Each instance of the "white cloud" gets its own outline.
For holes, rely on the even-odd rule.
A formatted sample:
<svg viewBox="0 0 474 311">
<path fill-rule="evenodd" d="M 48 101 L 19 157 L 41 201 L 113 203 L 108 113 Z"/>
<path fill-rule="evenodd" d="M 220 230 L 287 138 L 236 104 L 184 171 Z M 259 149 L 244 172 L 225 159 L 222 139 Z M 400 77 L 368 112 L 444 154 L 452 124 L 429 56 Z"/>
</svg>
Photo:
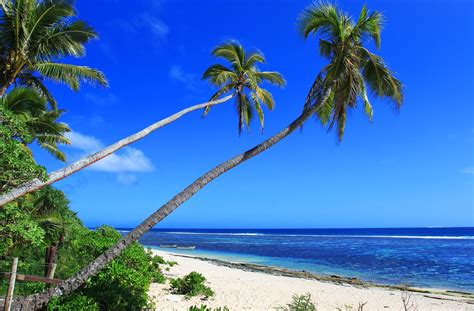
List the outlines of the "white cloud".
<svg viewBox="0 0 474 311">
<path fill-rule="evenodd" d="M 193 91 L 197 91 L 198 89 L 197 85 L 198 85 L 199 80 L 195 74 L 189 73 L 184 72 L 181 67 L 177 65 L 173 65 L 170 69 L 168 75 L 170 79 L 178 82 L 183 84 L 188 90 Z"/>
<path fill-rule="evenodd" d="M 112 173 L 117 173 L 118 181 L 125 184 L 131 184 L 136 183 L 136 176 L 131 173 L 137 173 L 150 172 L 154 170 L 154 166 L 150 160 L 141 150 L 131 147 L 125 147 L 120 150 L 97 162 L 90 166 L 90 170 Z M 98 139 L 92 136 L 85 135 L 78 132 L 70 132 L 65 135 L 70 139 L 71 143 L 70 147 L 81 151 L 81 157 L 100 150 L 106 146 Z"/>
<path fill-rule="evenodd" d="M 169 27 L 160 19 L 147 13 L 143 13 L 140 18 L 139 23 L 141 26 L 145 27 L 149 30 L 154 34 L 156 38 L 162 39 L 166 38 L 169 32 Z"/>
<path fill-rule="evenodd" d="M 466 174 L 474 174 L 474 167 L 467 167 L 463 169 L 462 168 L 461 173 Z"/>
<path fill-rule="evenodd" d="M 102 143 L 97 139 L 95 137 L 84 135 L 80 133 L 72 131 L 65 134 L 67 138 L 71 141 L 71 147 L 84 151 L 90 152 L 94 152 L 97 151 L 102 148 Z"/>
<path fill-rule="evenodd" d="M 113 172 L 117 173 L 126 172 L 151 172 L 154 168 L 150 160 L 146 157 L 142 151 L 132 147 L 125 147 L 121 153 L 117 154 L 112 154 L 102 160 L 99 161 L 92 165 L 91 168 L 98 171 Z"/>
</svg>

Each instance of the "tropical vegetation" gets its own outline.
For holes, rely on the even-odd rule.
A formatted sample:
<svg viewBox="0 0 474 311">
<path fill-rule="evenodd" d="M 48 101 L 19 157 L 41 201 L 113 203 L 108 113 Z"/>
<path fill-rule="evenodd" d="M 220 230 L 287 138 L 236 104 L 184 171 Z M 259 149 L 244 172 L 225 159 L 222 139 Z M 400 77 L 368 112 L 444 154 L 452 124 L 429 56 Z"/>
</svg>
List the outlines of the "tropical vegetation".
<svg viewBox="0 0 474 311">
<path fill-rule="evenodd" d="M 298 19 L 301 34 L 306 39 L 315 36 L 319 37 L 319 53 L 328 63 L 320 70 L 309 90 L 300 115 L 285 128 L 256 146 L 216 166 L 197 179 L 151 215 L 132 231 L 123 237 L 112 228 L 105 226 L 92 231 L 85 227 L 75 213 L 69 209 L 69 202 L 64 194 L 48 185 L 77 171 L 144 137 L 159 128 L 194 110 L 203 109 L 206 115 L 213 106 L 235 98 L 239 133 L 250 126 L 253 115 L 257 113 L 262 129 L 264 125 L 263 105 L 272 110 L 275 105 L 272 94 L 261 85 L 265 83 L 283 86 L 285 82 L 281 74 L 273 71 L 260 71 L 257 66 L 265 61 L 262 53 L 258 51 L 246 52 L 242 45 L 234 41 L 226 42 L 214 49 L 211 54 L 230 63 L 211 65 L 202 76 L 218 88 L 209 101 L 183 110 L 148 127 L 90 156 L 46 176 L 44 168 L 36 163 L 28 146 L 34 141 L 60 160 L 66 159 L 57 146 L 68 142 L 64 135 L 70 128 L 59 121 L 62 111 L 58 109 L 55 99 L 43 83 L 43 78 L 61 82 L 78 91 L 81 81 L 107 86 L 104 75 L 100 71 L 83 66 L 70 65 L 58 62 L 65 56 L 79 57 L 84 55 L 84 44 L 98 36 L 88 24 L 78 19 L 71 2 L 58 0 L 6 0 L 1 2 L 2 12 L 0 23 L 0 148 L 1 154 L 0 197 L 0 249 L 2 258 L 19 257 L 25 269 L 37 274 L 46 273 L 50 264 L 57 263 L 57 276 L 64 280 L 56 288 L 28 282 L 19 293 L 27 296 L 29 306 L 37 308 L 48 306 L 50 310 L 69 309 L 99 309 L 132 310 L 149 306 L 147 290 L 151 282 L 164 282 L 159 265 L 165 262 L 146 251 L 137 242 L 140 237 L 217 177 L 270 148 L 299 128 L 311 117 L 315 117 L 329 130 L 335 130 L 339 141 L 343 140 L 348 113 L 359 105 L 363 106 L 365 114 L 372 120 L 373 110 L 369 94 L 389 101 L 397 111 L 403 102 L 402 85 L 380 56 L 372 52 L 370 46 L 380 48 L 382 14 L 363 7 L 356 21 L 332 4 L 316 3 L 307 7 Z M 212 295 L 212 290 L 204 285 L 205 277 L 194 272 L 184 277 L 172 280 L 170 285 L 175 292 L 187 295 Z M 44 250 L 50 259 L 44 261 Z M 18 302 L 26 301 L 19 297 Z"/>
</svg>

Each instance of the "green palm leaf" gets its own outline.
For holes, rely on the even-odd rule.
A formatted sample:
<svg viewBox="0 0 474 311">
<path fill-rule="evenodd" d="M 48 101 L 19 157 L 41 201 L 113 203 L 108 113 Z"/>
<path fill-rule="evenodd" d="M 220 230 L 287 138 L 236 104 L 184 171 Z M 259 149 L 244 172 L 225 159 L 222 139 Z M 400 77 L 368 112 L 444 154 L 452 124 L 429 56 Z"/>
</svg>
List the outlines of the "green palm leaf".
<svg viewBox="0 0 474 311">
<path fill-rule="evenodd" d="M 79 89 L 80 81 L 96 85 L 107 86 L 107 82 L 104 75 L 98 70 L 82 66 L 69 65 L 60 63 L 60 58 L 71 57 L 80 57 L 85 55 L 85 44 L 98 36 L 91 26 L 78 18 L 72 1 L 66 0 L 1 0 L 2 15 L 0 13 L 0 73 L 0 96 L 3 96 L 12 85 L 30 87 L 37 91 L 49 101 L 51 106 L 56 109 L 56 102 L 52 95 L 42 82 L 43 77 L 66 84 L 74 90 Z"/>
<path fill-rule="evenodd" d="M 92 84 L 96 83 L 107 87 L 107 81 L 104 76 L 101 72 L 91 68 L 84 66 L 79 66 L 67 64 L 55 63 L 47 62 L 49 63 L 38 63 L 33 68 L 44 76 L 51 79 L 68 85 L 72 89 L 76 91 L 79 89 L 81 80 L 82 81 Z"/>
<path fill-rule="evenodd" d="M 58 144 L 70 144 L 69 139 L 64 135 L 71 130 L 68 125 L 62 122 L 58 122 L 58 120 L 64 112 L 63 110 L 48 110 L 46 106 L 47 102 L 45 98 L 33 90 L 28 88 L 16 88 L 0 98 L 0 104 L 25 123 L 28 133 L 34 139 L 24 143 L 31 143 L 35 141 L 44 149 L 58 159 L 64 161 L 66 160 L 64 153 L 59 150 Z"/>
</svg>

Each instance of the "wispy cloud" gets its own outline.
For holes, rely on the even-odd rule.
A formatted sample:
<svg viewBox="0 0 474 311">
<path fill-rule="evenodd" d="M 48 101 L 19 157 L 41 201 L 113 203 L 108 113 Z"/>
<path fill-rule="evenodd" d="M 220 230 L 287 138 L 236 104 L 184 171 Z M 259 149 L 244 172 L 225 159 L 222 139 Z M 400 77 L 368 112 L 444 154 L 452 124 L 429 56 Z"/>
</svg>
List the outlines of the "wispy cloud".
<svg viewBox="0 0 474 311">
<path fill-rule="evenodd" d="M 107 106 L 112 105 L 118 102 L 118 97 L 112 93 L 102 94 L 90 93 L 86 93 L 84 96 L 86 101 L 94 104 L 100 106 Z"/>
<path fill-rule="evenodd" d="M 461 170 L 461 173 L 466 174 L 474 174 L 474 168 L 472 165 L 471 167 L 467 167 Z"/>
<path fill-rule="evenodd" d="M 155 16 L 153 16 L 148 13 L 144 13 L 139 17 L 138 24 L 141 26 L 146 28 L 157 38 L 161 40 L 167 39 L 166 38 L 169 33 L 169 28 L 167 24 L 162 21 L 162 20 Z"/>
<path fill-rule="evenodd" d="M 117 175 L 117 179 L 120 183 L 127 184 L 133 184 L 138 180 L 134 173 L 139 173 L 150 172 L 154 170 L 154 166 L 150 160 L 141 150 L 131 147 L 125 147 L 119 151 L 97 162 L 90 166 L 91 170 L 118 174 Z M 71 148 L 81 151 L 81 156 L 82 156 L 98 151 L 104 147 L 104 145 L 100 140 L 95 137 L 86 135 L 74 131 L 66 134 L 71 142 Z"/>
<path fill-rule="evenodd" d="M 193 91 L 197 91 L 199 90 L 198 85 L 199 81 L 198 76 L 192 73 L 190 73 L 184 72 L 181 66 L 176 65 L 172 65 L 170 69 L 168 75 L 171 80 L 178 82 L 184 85 L 184 87 L 188 90 Z"/>
<path fill-rule="evenodd" d="M 153 42 L 156 44 L 160 44 L 166 41 L 168 35 L 170 31 L 169 26 L 158 16 L 159 14 L 158 12 L 151 10 L 146 11 L 138 14 L 131 20 L 121 20 L 119 23 L 120 27 L 126 31 L 132 33 L 141 33 L 146 32 L 152 35 Z"/>
<path fill-rule="evenodd" d="M 90 136 L 84 135 L 78 132 L 73 131 L 65 134 L 70 141 L 71 141 L 71 145 L 70 146 L 77 149 L 88 152 L 93 152 L 97 151 L 101 149 L 103 145 L 102 144 L 98 139 L 92 136 Z"/>
<path fill-rule="evenodd" d="M 119 173 L 117 177 L 118 182 L 125 185 L 132 185 L 137 183 L 137 179 L 136 175 L 132 174 L 123 173 Z"/>
</svg>

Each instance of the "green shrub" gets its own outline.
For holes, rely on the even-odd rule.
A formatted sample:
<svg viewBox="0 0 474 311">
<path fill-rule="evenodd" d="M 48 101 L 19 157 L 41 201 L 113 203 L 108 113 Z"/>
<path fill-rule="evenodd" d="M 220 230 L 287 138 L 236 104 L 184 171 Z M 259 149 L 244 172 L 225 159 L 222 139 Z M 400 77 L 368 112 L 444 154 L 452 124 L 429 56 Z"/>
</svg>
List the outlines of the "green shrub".
<svg viewBox="0 0 474 311">
<path fill-rule="evenodd" d="M 193 296 L 202 295 L 209 297 L 214 295 L 214 292 L 208 287 L 204 283 L 206 279 L 202 274 L 193 271 L 187 275 L 182 278 L 171 279 L 171 287 L 174 293 L 181 294 L 185 295 L 189 297 Z"/>
<path fill-rule="evenodd" d="M 167 263 L 170 267 L 174 267 L 172 266 L 179 264 L 175 261 L 168 261 Z"/>
<path fill-rule="evenodd" d="M 83 296 L 94 303 L 92 307 L 97 306 L 102 310 L 138 310 L 148 306 L 148 290 L 151 282 L 163 283 L 165 279 L 159 268 L 160 259 L 155 256 L 138 243 L 133 243 L 116 259 L 109 264 L 96 275 L 87 281 L 86 285 L 71 296 Z M 60 263 L 58 267 L 62 266 L 67 268 L 60 269 L 59 273 L 63 278 L 73 274 L 118 241 L 121 236 L 115 229 L 107 226 L 102 226 L 93 231 L 83 228 L 77 231 L 73 239 L 68 242 L 62 249 L 60 253 Z M 65 297 L 56 302 L 56 306 L 69 305 L 72 297 Z M 86 304 L 86 300 L 80 300 Z"/>
<path fill-rule="evenodd" d="M 201 305 L 200 307 L 194 306 L 189 307 L 188 311 L 231 311 L 226 307 L 222 307 L 214 308 L 208 307 L 205 305 Z"/>
<path fill-rule="evenodd" d="M 316 309 L 315 305 L 311 300 L 311 296 L 309 293 L 305 295 L 299 295 L 295 294 L 292 298 L 292 302 L 285 307 L 281 308 L 282 310 L 289 311 L 316 311 Z"/>
<path fill-rule="evenodd" d="M 95 300 L 89 297 L 85 296 L 81 294 L 75 294 L 62 299 L 54 298 L 49 302 L 47 309 L 49 311 L 74 311 L 78 310 L 85 311 L 95 311 L 99 310 L 99 307 Z"/>
</svg>

